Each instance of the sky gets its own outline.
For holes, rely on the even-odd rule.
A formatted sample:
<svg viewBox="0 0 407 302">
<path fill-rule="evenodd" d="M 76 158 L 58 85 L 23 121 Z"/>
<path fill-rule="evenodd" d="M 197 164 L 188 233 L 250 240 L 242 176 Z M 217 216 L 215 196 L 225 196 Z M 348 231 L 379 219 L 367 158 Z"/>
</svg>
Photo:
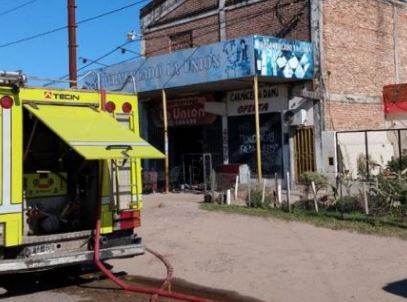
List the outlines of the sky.
<svg viewBox="0 0 407 302">
<path fill-rule="evenodd" d="M 67 25 L 67 0 L 0 0 L 0 53 L 0 70 L 6 70 L 10 71 L 21 70 L 28 76 L 46 78 L 59 78 L 68 74 L 68 35 L 66 29 L 28 41 L 4 47 L 4 44 Z M 82 57 L 92 60 L 99 58 L 127 41 L 127 33 L 132 30 L 140 34 L 139 17 L 139 10 L 151 1 L 145 0 L 76 0 L 77 9 L 76 14 L 77 22 L 85 19 L 135 3 L 136 5 L 104 17 L 79 25 L 77 29 L 78 59 L 78 69 L 86 65 L 78 58 Z M 99 62 L 106 64 L 112 64 L 137 56 L 129 52 L 124 54 L 119 49 Z M 139 52 L 140 42 L 136 41 L 125 46 L 129 50 Z M 41 86 L 47 82 L 29 80 L 29 85 Z M 102 66 L 94 64 L 86 69 L 94 69 Z"/>
</svg>

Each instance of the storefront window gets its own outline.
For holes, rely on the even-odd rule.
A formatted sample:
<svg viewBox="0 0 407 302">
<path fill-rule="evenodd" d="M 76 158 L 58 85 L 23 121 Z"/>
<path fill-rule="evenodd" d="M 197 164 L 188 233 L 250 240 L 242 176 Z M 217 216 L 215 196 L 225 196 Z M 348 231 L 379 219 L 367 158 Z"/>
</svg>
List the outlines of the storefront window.
<svg viewBox="0 0 407 302">
<path fill-rule="evenodd" d="M 229 158 L 231 163 L 235 163 L 248 164 L 253 174 L 257 172 L 256 150 L 255 119 L 255 115 L 246 115 L 244 116 L 229 117 L 228 121 L 229 135 Z M 283 163 L 282 154 L 281 113 L 268 113 L 260 115 L 262 167 L 264 177 L 273 177 L 276 172 L 282 178 L 282 167 Z"/>
</svg>

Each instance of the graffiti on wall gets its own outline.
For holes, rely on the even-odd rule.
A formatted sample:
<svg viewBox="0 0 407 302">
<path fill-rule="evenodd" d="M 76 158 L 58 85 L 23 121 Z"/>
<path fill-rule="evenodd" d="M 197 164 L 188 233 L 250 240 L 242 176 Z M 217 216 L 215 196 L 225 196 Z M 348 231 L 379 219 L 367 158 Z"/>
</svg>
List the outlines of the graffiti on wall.
<svg viewBox="0 0 407 302">
<path fill-rule="evenodd" d="M 252 172 L 257 171 L 256 158 L 256 139 L 254 116 L 236 116 L 228 118 L 229 130 L 229 161 L 232 163 L 248 164 Z M 273 176 L 275 172 L 282 176 L 282 146 L 281 123 L 281 113 L 267 113 L 260 116 L 260 137 L 262 160 L 262 168 L 265 176 Z"/>
</svg>

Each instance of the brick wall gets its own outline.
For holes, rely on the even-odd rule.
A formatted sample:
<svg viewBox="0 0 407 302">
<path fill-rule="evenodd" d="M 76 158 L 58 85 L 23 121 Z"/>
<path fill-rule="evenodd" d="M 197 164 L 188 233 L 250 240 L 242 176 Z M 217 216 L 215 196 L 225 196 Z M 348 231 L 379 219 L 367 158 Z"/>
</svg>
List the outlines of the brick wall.
<svg viewBox="0 0 407 302">
<path fill-rule="evenodd" d="M 219 33 L 218 16 L 217 15 L 209 17 L 193 22 L 171 27 L 166 29 L 155 31 L 144 35 L 145 39 L 145 48 L 146 56 L 153 56 L 169 52 L 170 50 L 169 36 L 181 32 L 192 31 L 192 41 L 194 46 L 215 43 L 219 40 Z"/>
<path fill-rule="evenodd" d="M 176 19 L 183 16 L 193 15 L 199 12 L 208 10 L 212 8 L 217 8 L 218 4 L 218 0 L 206 0 L 204 1 L 200 0 L 188 0 L 183 4 L 181 5 L 176 9 L 165 16 L 161 21 L 163 22 Z"/>
<path fill-rule="evenodd" d="M 393 37 L 394 23 L 392 6 L 389 2 L 378 0 L 326 0 L 324 4 L 324 30 L 323 34 L 324 40 L 324 65 L 325 69 L 324 76 L 328 95 L 336 95 L 335 101 L 331 96 L 327 101 L 325 115 L 327 129 L 339 130 L 384 127 L 384 115 L 381 104 L 382 89 L 384 85 L 395 82 L 394 46 Z M 399 9 L 398 39 L 400 54 L 400 70 L 401 80 L 407 81 L 407 7 Z M 348 95 L 359 96 L 359 104 L 346 100 Z M 365 104 L 361 103 L 365 97 Z"/>
<path fill-rule="evenodd" d="M 344 130 L 366 129 L 383 128 L 384 124 L 383 104 L 363 104 L 355 103 L 333 102 L 325 101 L 325 123 L 327 129 Z"/>
<path fill-rule="evenodd" d="M 401 83 L 407 83 L 407 9 L 403 10 L 400 10 L 400 12 L 398 18 L 398 30 L 397 28 L 398 33 L 399 41 L 403 41 L 401 43 L 399 42 L 401 44 L 399 48 L 400 54 L 400 79 Z"/>
<path fill-rule="evenodd" d="M 226 38 L 233 38 L 252 34 L 275 35 L 291 39 L 310 40 L 309 19 L 309 0 L 297 0 L 292 4 L 293 0 L 265 0 L 250 5 L 241 1 L 226 2 Z M 145 42 L 145 49 L 147 57 L 148 56 L 170 52 L 168 36 L 185 31 L 191 30 L 194 46 L 213 43 L 220 41 L 219 27 L 219 11 L 216 11 L 215 4 L 218 5 L 218 0 L 201 1 L 195 0 L 189 0 L 161 18 L 152 26 L 144 32 Z M 170 26 L 172 22 L 196 16 L 200 13 L 209 11 L 215 12 L 211 16 L 176 26 Z M 171 27 L 155 30 L 153 26 L 166 26 Z M 240 5 L 235 6 L 236 3 Z"/>
<path fill-rule="evenodd" d="M 309 1 L 290 1 L 286 0 L 282 1 L 272 0 L 258 2 L 258 3 L 245 6 L 231 10 L 227 10 L 226 16 L 227 24 L 227 38 L 232 38 L 254 34 L 260 34 L 265 35 L 278 36 L 290 39 L 310 40 Z M 292 4 L 288 3 L 295 2 Z"/>
</svg>

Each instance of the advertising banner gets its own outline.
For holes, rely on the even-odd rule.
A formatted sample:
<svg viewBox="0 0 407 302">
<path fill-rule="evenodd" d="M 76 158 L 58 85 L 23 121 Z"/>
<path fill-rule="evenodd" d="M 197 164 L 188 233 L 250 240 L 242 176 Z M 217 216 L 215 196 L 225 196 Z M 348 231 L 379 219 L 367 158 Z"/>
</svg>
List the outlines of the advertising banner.
<svg viewBox="0 0 407 302">
<path fill-rule="evenodd" d="M 249 77 L 256 75 L 292 79 L 313 79 L 313 43 L 281 39 L 272 37 L 254 36 L 248 36 L 183 50 L 161 55 L 125 62 L 95 70 L 96 74 L 92 74 L 85 79 L 85 86 L 89 88 L 101 88 L 111 91 L 117 90 L 121 91 L 134 92 L 133 82 L 129 77 L 134 79 L 137 92 L 144 92 L 219 81 Z M 96 87 L 99 82 L 101 87 Z"/>
<path fill-rule="evenodd" d="M 154 56 L 144 59 L 122 63 L 97 70 L 100 77 L 101 86 L 105 89 L 110 90 L 115 90 L 119 89 L 132 92 L 133 89 L 131 81 L 127 81 L 128 86 L 125 83 L 129 76 L 133 76 L 136 83 L 137 92 L 143 92 L 196 84 L 245 77 L 254 74 L 254 60 L 253 41 L 252 37 L 244 37 L 217 43 L 179 51 L 164 55 Z"/>
<path fill-rule="evenodd" d="M 313 44 L 309 42 L 283 39 L 274 37 L 254 36 L 254 43 L 256 67 L 256 74 L 262 76 L 268 76 L 291 79 L 312 79 L 314 74 L 314 65 Z"/>
</svg>

